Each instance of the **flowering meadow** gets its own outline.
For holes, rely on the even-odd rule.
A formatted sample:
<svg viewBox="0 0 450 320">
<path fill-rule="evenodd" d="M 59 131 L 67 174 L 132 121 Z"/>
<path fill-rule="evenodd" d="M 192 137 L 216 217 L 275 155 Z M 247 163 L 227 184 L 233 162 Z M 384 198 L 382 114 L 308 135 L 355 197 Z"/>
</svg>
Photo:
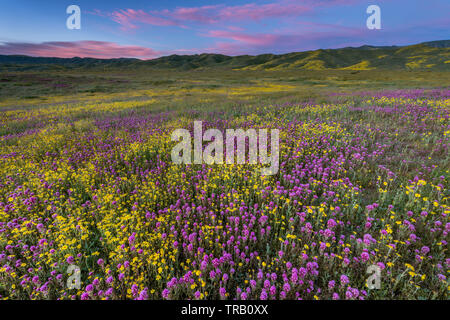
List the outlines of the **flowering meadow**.
<svg viewBox="0 0 450 320">
<path fill-rule="evenodd" d="M 226 93 L 239 99 L 238 103 L 222 107 L 220 101 L 209 101 L 207 92 L 201 103 L 173 109 L 161 107 L 158 96 L 144 98 L 137 96 L 48 102 L 2 105 L 0 123 L 0 299 L 235 299 L 240 300 L 321 299 L 448 299 L 450 268 L 448 249 L 450 226 L 449 181 L 450 89 L 382 90 L 327 93 L 321 100 L 288 98 L 268 101 L 247 99 L 249 94 L 260 94 L 251 88 L 239 87 Z M 253 128 L 280 129 L 280 164 L 278 174 L 261 177 L 259 164 L 225 165 L 174 164 L 171 160 L 171 133 L 178 128 L 193 129 L 194 120 L 202 120 L 204 129 Z M 368 288 L 369 266 L 378 266 L 381 276 L 380 289 Z M 80 269 L 81 286 L 73 289 L 67 286 L 71 264 Z M 284 88 L 273 86 L 259 91 L 278 93 Z M 180 91 L 166 94 L 172 99 L 183 100 Z"/>
</svg>

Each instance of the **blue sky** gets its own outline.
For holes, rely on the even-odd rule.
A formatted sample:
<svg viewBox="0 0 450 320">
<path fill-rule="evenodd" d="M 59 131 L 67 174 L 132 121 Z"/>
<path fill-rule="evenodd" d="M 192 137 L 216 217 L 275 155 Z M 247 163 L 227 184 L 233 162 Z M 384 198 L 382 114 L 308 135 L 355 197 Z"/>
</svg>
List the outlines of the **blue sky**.
<svg viewBox="0 0 450 320">
<path fill-rule="evenodd" d="M 403 45 L 435 40 L 450 39 L 450 0 L 388 0 L 371 1 L 349 0 L 269 0 L 179 1 L 141 1 L 133 0 L 91 1 L 81 0 L 64 1 L 0 0 L 0 54 L 23 54 L 37 56 L 88 56 L 100 58 L 133 57 L 148 59 L 170 54 L 219 53 L 232 55 L 247 54 L 278 53 L 350 46 L 371 45 Z M 366 26 L 366 8 L 373 3 L 381 8 L 381 30 L 368 30 Z M 73 3 L 81 8 L 81 30 L 69 30 L 66 26 L 66 8 Z"/>
</svg>

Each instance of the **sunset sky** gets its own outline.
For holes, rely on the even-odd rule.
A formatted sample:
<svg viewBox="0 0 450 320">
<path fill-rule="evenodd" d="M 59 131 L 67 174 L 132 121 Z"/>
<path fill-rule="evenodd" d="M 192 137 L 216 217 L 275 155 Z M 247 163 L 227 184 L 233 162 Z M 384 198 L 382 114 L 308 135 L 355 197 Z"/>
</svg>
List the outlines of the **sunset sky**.
<svg viewBox="0 0 450 320">
<path fill-rule="evenodd" d="M 434 40 L 450 39 L 450 0 L 392 0 L 388 1 L 332 0 L 271 0 L 263 1 L 239 0 L 207 1 L 199 0 L 155 1 L 119 0 L 101 1 L 73 0 L 69 1 L 56 0 L 50 1 L 0 0 L 0 54 L 21 54 L 34 56 L 115 58 L 120 57 L 131 57 L 146 59 L 173 54 L 218 53 L 230 55 L 272 53 L 283 53 L 316 49 L 365 45 L 405 45 Z M 381 30 L 368 30 L 366 26 L 366 7 L 376 3 L 381 9 Z M 66 26 L 67 17 L 66 8 L 73 3 L 81 8 L 81 30 L 69 30 Z"/>
</svg>

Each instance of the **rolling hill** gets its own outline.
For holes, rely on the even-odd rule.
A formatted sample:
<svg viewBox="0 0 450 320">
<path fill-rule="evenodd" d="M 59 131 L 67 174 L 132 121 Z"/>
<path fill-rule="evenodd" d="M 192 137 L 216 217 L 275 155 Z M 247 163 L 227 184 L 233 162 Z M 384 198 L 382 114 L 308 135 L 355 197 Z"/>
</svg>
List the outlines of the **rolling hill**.
<svg viewBox="0 0 450 320">
<path fill-rule="evenodd" d="M 298 52 L 277 55 L 273 54 L 230 56 L 219 54 L 171 55 L 149 60 L 142 60 L 129 58 L 109 59 L 81 58 L 77 57 L 69 58 L 33 57 L 18 55 L 0 55 L 0 70 L 16 71 L 33 70 L 88 68 L 116 68 L 120 69 L 137 68 L 189 70 L 215 68 L 223 68 L 239 70 L 325 70 L 329 69 L 336 70 L 370 70 L 374 69 L 431 70 L 450 71 L 450 40 L 441 40 L 406 46 L 373 46 L 349 47 L 337 49 L 321 49 L 312 51 Z"/>
</svg>

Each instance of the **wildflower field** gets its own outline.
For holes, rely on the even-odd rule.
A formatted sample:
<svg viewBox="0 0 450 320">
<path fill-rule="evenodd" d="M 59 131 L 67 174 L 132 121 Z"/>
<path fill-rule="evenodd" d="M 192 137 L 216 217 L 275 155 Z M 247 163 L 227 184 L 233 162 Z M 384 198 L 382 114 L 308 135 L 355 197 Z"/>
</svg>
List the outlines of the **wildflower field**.
<svg viewBox="0 0 450 320">
<path fill-rule="evenodd" d="M 448 251 L 450 224 L 449 184 L 450 90 L 446 87 L 409 88 L 321 87 L 320 83 L 261 81 L 238 83 L 236 78 L 214 85 L 199 77 L 177 82 L 153 83 L 115 92 L 65 92 L 64 86 L 55 88 L 51 95 L 23 99 L 12 94 L 0 100 L 0 295 L 2 299 L 303 299 L 448 299 L 450 262 Z M 260 176 L 260 165 L 178 165 L 171 162 L 171 133 L 178 128 L 192 129 L 194 120 L 202 120 L 204 128 L 271 128 L 280 130 L 280 166 L 276 175 Z M 368 267 L 379 266 L 381 281 L 380 289 L 368 289 Z M 80 289 L 67 287 L 70 265 L 79 266 L 81 279 Z"/>
</svg>

